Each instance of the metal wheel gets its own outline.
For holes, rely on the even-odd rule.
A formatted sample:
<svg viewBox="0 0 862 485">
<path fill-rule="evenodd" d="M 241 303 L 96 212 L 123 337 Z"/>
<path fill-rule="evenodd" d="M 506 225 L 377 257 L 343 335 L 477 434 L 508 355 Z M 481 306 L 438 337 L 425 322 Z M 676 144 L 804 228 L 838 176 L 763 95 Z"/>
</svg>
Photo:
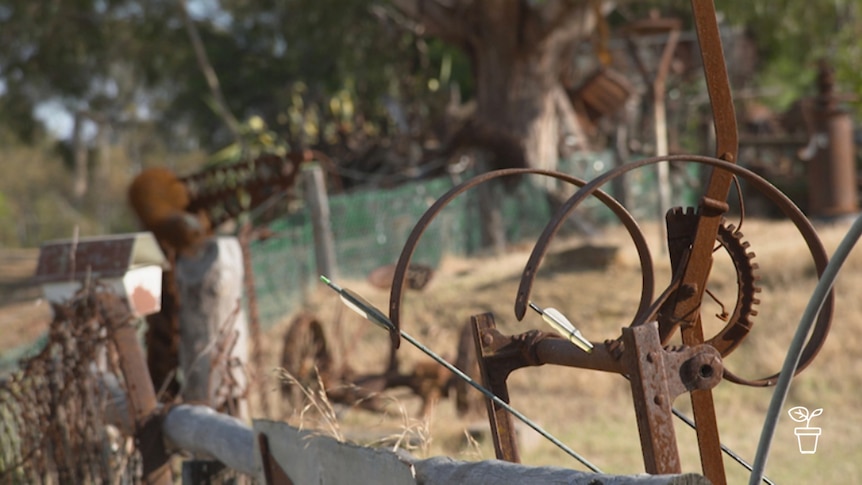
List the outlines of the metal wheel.
<svg viewBox="0 0 862 485">
<path fill-rule="evenodd" d="M 284 338 L 281 363 L 282 367 L 289 375 L 282 384 L 282 397 L 295 409 L 301 406 L 305 400 L 305 393 L 320 391 L 320 381 L 326 382 L 333 366 L 333 362 L 322 326 L 314 316 L 307 314 L 301 314 L 295 318 Z"/>
<path fill-rule="evenodd" d="M 742 239 L 744 235 L 733 226 L 722 222 L 718 229 L 716 239 L 720 247 L 727 253 L 735 268 L 737 285 L 737 295 L 735 304 L 732 312 L 725 311 L 717 316 L 727 324 L 714 336 L 705 342 L 717 349 L 724 356 L 730 354 L 744 339 L 750 331 L 753 325 L 752 317 L 758 314 L 754 306 L 760 303 L 757 295 L 761 290 L 756 284 L 758 279 L 756 272 L 758 265 L 753 261 L 754 253 L 749 251 L 750 244 Z M 681 249 L 691 245 L 698 220 L 698 215 L 693 208 L 674 208 L 667 215 L 668 235 L 671 257 Z M 669 335 L 661 335 L 662 343 L 666 345 Z"/>
</svg>

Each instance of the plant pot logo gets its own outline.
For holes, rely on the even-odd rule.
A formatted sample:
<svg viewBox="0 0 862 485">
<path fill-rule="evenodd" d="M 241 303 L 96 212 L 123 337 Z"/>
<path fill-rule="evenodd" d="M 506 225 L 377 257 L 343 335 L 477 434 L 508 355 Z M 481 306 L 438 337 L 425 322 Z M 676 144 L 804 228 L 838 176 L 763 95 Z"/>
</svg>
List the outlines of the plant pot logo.
<svg viewBox="0 0 862 485">
<path fill-rule="evenodd" d="M 789 409 L 788 413 L 792 420 L 798 423 L 805 423 L 804 427 L 797 427 L 793 430 L 797 438 L 800 454 L 812 454 L 816 453 L 818 439 L 821 433 L 821 428 L 817 427 L 811 427 L 810 422 L 813 418 L 822 414 L 823 409 L 819 408 L 810 412 L 805 406 L 799 406 Z"/>
</svg>

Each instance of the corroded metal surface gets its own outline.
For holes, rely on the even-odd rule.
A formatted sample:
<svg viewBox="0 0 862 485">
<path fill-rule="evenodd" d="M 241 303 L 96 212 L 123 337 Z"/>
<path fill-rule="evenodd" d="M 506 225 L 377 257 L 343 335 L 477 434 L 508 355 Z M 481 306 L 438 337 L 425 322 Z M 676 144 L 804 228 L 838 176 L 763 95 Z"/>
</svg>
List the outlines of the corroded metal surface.
<svg viewBox="0 0 862 485">
<path fill-rule="evenodd" d="M 334 167 L 332 160 L 322 153 L 312 150 L 287 153 L 283 156 L 273 155 L 263 155 L 257 158 L 234 164 L 215 166 L 179 178 L 189 192 L 189 203 L 185 210 L 191 214 L 206 213 L 212 228 L 243 213 L 261 208 L 295 185 L 302 164 L 314 161 L 319 161 L 330 169 Z"/>
<path fill-rule="evenodd" d="M 715 484 L 726 483 L 715 410 L 710 390 L 723 379 L 754 386 L 774 385 L 777 375 L 743 380 L 724 368 L 720 357 L 730 354 L 751 331 L 759 291 L 753 254 L 735 226 L 725 224 L 723 217 L 728 210 L 727 197 L 735 178 L 743 179 L 777 206 L 795 224 L 809 248 L 819 276 L 828 262 L 826 252 L 810 222 L 789 198 L 756 173 L 736 165 L 738 146 L 736 119 L 712 0 L 691 0 L 716 130 L 717 157 L 682 155 L 656 157 L 633 162 L 611 170 L 587 183 L 559 173 L 536 170 L 504 170 L 486 173 L 459 185 L 436 201 L 412 230 L 398 261 L 390 297 L 390 318 L 397 327 L 401 324 L 400 309 L 407 268 L 415 248 L 424 231 L 440 210 L 461 193 L 497 177 L 534 173 L 565 180 L 580 187 L 558 210 L 538 239 L 524 269 L 515 302 L 515 315 L 520 321 L 525 315 L 536 275 L 550 243 L 566 219 L 589 197 L 596 196 L 612 209 L 629 231 L 640 256 L 644 287 L 630 327 L 622 330 L 622 335 L 595 344 L 592 354 L 580 351 L 564 339 L 535 331 L 509 337 L 497 331 L 489 314 L 473 317 L 473 331 L 483 381 L 500 399 L 508 400 L 507 376 L 516 369 L 549 363 L 617 373 L 630 377 L 646 467 L 649 473 L 678 473 L 679 461 L 671 420 L 673 398 L 690 392 L 697 426 L 698 442 L 704 474 Z M 643 234 L 625 209 L 599 189 L 630 171 L 664 162 L 705 165 L 713 170 L 697 209 L 672 209 L 668 214 L 668 241 L 673 277 L 659 297 L 653 300 L 654 274 Z M 701 322 L 701 308 L 711 270 L 716 242 L 726 250 L 738 275 L 737 301 L 732 310 L 721 316 L 727 323 L 715 336 L 705 337 Z M 488 412 L 498 458 L 516 462 L 518 454 L 510 418 L 489 400 Z M 798 372 L 805 368 L 821 349 L 830 325 L 835 301 L 830 294 L 803 352 Z M 678 329 L 682 334 L 683 348 L 664 348 Z"/>
<path fill-rule="evenodd" d="M 281 390 L 284 404 L 291 406 L 291 410 L 302 409 L 310 400 L 314 401 L 320 393 L 325 393 L 328 402 L 355 406 L 375 412 L 384 412 L 386 403 L 384 391 L 397 388 L 406 388 L 422 400 L 420 414 L 425 415 L 431 412 L 433 406 L 440 398 L 448 396 L 453 385 L 453 379 L 446 369 L 434 362 L 422 361 L 415 364 L 412 369 L 400 372 L 397 366 L 379 373 L 360 373 L 350 365 L 349 355 L 340 355 L 340 365 L 336 366 L 335 361 L 324 326 L 314 315 L 304 313 L 297 316 L 284 336 L 281 366 L 285 373 Z M 472 362 L 463 362 L 463 367 L 469 367 Z"/>
</svg>

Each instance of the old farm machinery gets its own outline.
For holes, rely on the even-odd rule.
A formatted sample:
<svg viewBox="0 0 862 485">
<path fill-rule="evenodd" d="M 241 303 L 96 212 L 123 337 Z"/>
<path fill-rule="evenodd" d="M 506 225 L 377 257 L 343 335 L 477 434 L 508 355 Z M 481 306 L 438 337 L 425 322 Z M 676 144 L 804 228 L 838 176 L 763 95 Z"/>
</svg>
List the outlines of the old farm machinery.
<svg viewBox="0 0 862 485">
<path fill-rule="evenodd" d="M 514 304 L 515 316 L 521 321 L 531 304 L 530 296 L 538 270 L 551 241 L 567 217 L 588 197 L 595 196 L 611 209 L 627 229 L 638 252 L 643 278 L 640 300 L 630 324 L 618 336 L 594 343 L 592 352 L 585 352 L 558 335 L 532 330 L 522 335 L 505 335 L 497 330 L 492 314 L 474 315 L 471 324 L 483 385 L 503 401 L 508 401 L 507 377 L 522 367 L 552 364 L 621 374 L 630 380 L 646 472 L 653 474 L 680 473 L 681 467 L 672 418 L 676 412 L 672 405 L 677 397 L 687 392 L 691 399 L 703 474 L 715 484 L 727 483 L 722 454 L 712 389 L 723 381 L 750 386 L 771 386 L 777 382 L 779 374 L 746 379 L 723 365 L 723 358 L 733 352 L 751 331 L 758 295 L 753 255 L 737 228 L 726 223 L 723 216 L 729 211 L 728 197 L 735 180 L 741 179 L 770 200 L 797 227 L 812 256 L 818 275 L 822 274 L 828 262 L 827 254 L 812 225 L 791 200 L 763 178 L 737 164 L 738 131 L 713 0 L 692 0 L 692 7 L 715 124 L 717 156 L 676 155 L 645 159 L 613 169 L 588 182 L 557 172 L 529 169 L 510 169 L 486 173 L 454 188 L 442 197 L 425 213 L 411 233 L 399 259 L 390 296 L 389 318 L 392 323 L 393 347 L 399 347 L 402 296 L 411 256 L 424 230 L 442 208 L 463 192 L 497 178 L 529 173 L 558 178 L 580 186 L 551 219 L 535 245 L 523 272 Z M 651 256 L 645 237 L 628 211 L 600 188 L 626 173 L 668 162 L 702 165 L 711 168 L 711 178 L 695 209 L 672 208 L 666 215 L 668 253 L 673 277 L 664 287 L 657 287 Z M 715 335 L 705 335 L 700 315 L 717 246 L 727 251 L 737 273 L 737 297 L 735 306 L 722 315 L 726 325 Z M 520 460 L 510 410 L 490 397 L 487 404 L 497 458 L 511 461 Z M 831 294 L 825 301 L 802 353 L 797 372 L 809 365 L 822 346 L 829 329 L 834 304 Z M 678 331 L 681 335 L 682 346 L 671 346 L 671 340 Z"/>
<path fill-rule="evenodd" d="M 462 381 L 470 383 L 485 396 L 496 454 L 501 460 L 520 461 L 512 418 L 520 419 L 550 439 L 546 433 L 509 405 L 508 376 L 523 367 L 551 364 L 619 374 L 630 382 L 645 469 L 650 474 L 676 474 L 682 470 L 673 422 L 674 414 L 695 428 L 703 473 L 713 484 L 727 484 L 722 452 L 752 470 L 752 466 L 721 444 L 712 389 L 724 381 L 742 385 L 761 387 L 773 386 L 791 373 L 748 377 L 724 365 L 725 360 L 751 333 L 759 301 L 755 256 L 737 227 L 726 222 L 730 191 L 740 179 L 773 203 L 796 227 L 806 243 L 818 275 L 827 270 L 827 253 L 810 221 L 790 199 L 762 177 L 738 164 L 738 130 L 713 0 L 692 0 L 692 9 L 715 126 L 716 156 L 688 155 L 659 156 L 625 164 L 588 181 L 561 172 L 528 168 L 491 171 L 458 185 L 438 199 L 420 219 L 409 236 L 395 268 L 387 316 L 365 303 L 356 294 L 329 282 L 350 306 L 391 333 L 390 367 L 384 374 L 355 377 L 336 373 L 336 381 L 359 385 L 373 382 L 371 392 L 402 385 L 422 396 L 426 385 L 446 389 L 453 382 L 436 372 L 427 376 L 398 374 L 394 356 L 403 338 L 424 351 Z M 517 335 L 505 335 L 496 328 L 495 317 L 489 313 L 473 316 L 469 326 L 479 370 L 477 380 L 448 365 L 402 329 L 401 302 L 410 277 L 412 255 L 427 227 L 447 204 L 468 190 L 500 178 L 527 174 L 552 177 L 579 187 L 552 217 L 537 241 L 524 268 L 514 303 L 515 316 L 521 321 L 530 307 L 536 310 L 563 335 L 533 330 Z M 542 309 L 530 300 L 534 282 L 550 244 L 564 222 L 584 201 L 593 196 L 609 208 L 627 230 L 637 251 L 642 277 L 640 297 L 629 325 L 618 334 L 602 341 L 584 342 L 561 313 Z M 652 168 L 668 163 L 701 165 L 712 171 L 696 208 L 673 208 L 665 214 L 667 254 L 670 260 L 671 278 L 665 285 L 658 284 L 651 253 L 642 230 L 624 206 L 601 189 L 631 171 Z M 736 303 L 721 312 L 722 327 L 713 335 L 706 334 L 702 319 L 704 298 L 711 296 L 708 287 L 715 254 L 719 249 L 728 255 L 736 274 Z M 317 368 L 319 373 L 332 371 L 320 324 L 310 318 L 297 324 L 297 343 L 304 334 L 310 343 L 295 350 L 293 369 Z M 812 362 L 826 339 L 835 305 L 831 293 L 824 301 L 795 368 L 797 374 Z M 694 419 L 688 419 L 673 407 L 673 402 L 684 393 L 690 396 Z M 345 396 L 345 400 L 367 400 L 372 394 Z M 579 460 L 578 455 L 554 438 L 556 445 Z M 682 345 L 672 345 L 678 337 Z"/>
</svg>

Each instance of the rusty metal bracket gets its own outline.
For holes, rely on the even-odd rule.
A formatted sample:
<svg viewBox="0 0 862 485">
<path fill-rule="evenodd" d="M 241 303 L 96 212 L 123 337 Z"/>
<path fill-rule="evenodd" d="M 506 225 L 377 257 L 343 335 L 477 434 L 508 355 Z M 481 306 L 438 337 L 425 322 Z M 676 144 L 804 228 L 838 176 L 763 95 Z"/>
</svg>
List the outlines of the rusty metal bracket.
<svg viewBox="0 0 862 485">
<path fill-rule="evenodd" d="M 514 348 L 510 338 L 495 338 L 495 322 L 492 314 L 486 313 L 471 317 L 471 324 L 481 376 L 482 384 L 494 394 L 507 403 L 510 401 L 506 380 L 510 372 L 518 368 L 529 365 L 517 349 Z M 516 463 L 521 461 L 512 416 L 504 409 L 490 399 L 485 399 L 488 413 L 495 452 L 498 459 Z"/>
<path fill-rule="evenodd" d="M 524 367 L 544 365 L 546 359 L 564 358 L 575 354 L 570 351 L 574 348 L 571 342 L 556 335 L 534 330 L 515 336 L 504 335 L 497 330 L 493 315 L 489 313 L 474 315 L 470 320 L 482 384 L 505 403 L 509 404 L 509 389 L 505 382 L 513 371 Z M 498 459 L 516 463 L 520 462 L 517 439 L 511 413 L 490 399 L 486 399 L 491 430 L 496 455 Z M 613 358 L 605 351 L 600 351 L 601 356 L 597 360 L 603 363 L 597 367 L 613 367 Z M 575 365 L 580 364 L 589 365 L 590 360 L 582 361 L 575 359 Z M 588 355 L 582 351 L 578 354 Z"/>
<path fill-rule="evenodd" d="M 678 350 L 663 350 L 659 338 L 657 321 L 639 326 L 624 328 L 622 334 L 626 350 L 622 358 L 629 377 L 637 420 L 646 472 L 653 474 L 665 474 L 682 473 L 672 419 L 672 403 L 677 396 L 689 391 L 711 389 L 721 381 L 722 369 L 720 354 L 711 346 L 684 347 Z"/>
<path fill-rule="evenodd" d="M 507 379 L 511 372 L 523 367 L 538 366 L 548 363 L 619 373 L 630 377 L 647 473 L 679 473 L 679 459 L 672 424 L 672 402 L 678 396 L 686 392 L 710 389 L 720 383 L 723 369 L 720 353 L 710 345 L 665 350 L 661 347 L 656 322 L 623 329 L 624 349 L 617 361 L 604 346 L 596 346 L 597 357 L 581 352 L 573 352 L 574 346 L 563 338 L 536 330 L 513 336 L 504 335 L 497 330 L 493 316 L 487 313 L 471 317 L 471 322 L 483 384 L 503 400 L 509 402 Z M 489 419 L 496 456 L 502 460 L 517 462 L 520 458 L 512 418 L 506 411 L 488 400 Z M 585 357 L 572 358 L 579 353 Z"/>
</svg>

